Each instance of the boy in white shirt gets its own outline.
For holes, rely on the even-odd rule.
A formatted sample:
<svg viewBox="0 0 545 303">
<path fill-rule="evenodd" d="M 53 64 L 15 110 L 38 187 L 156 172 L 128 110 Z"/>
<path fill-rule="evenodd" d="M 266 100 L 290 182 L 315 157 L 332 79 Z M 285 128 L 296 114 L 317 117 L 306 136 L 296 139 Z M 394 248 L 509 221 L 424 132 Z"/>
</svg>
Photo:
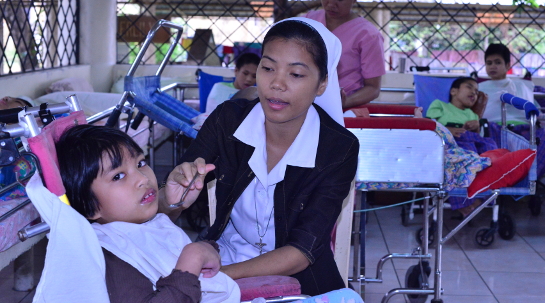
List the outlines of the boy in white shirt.
<svg viewBox="0 0 545 303">
<path fill-rule="evenodd" d="M 479 84 L 479 89 L 488 95 L 488 102 L 484 112 L 483 117 L 494 123 L 490 123 L 490 135 L 497 143 L 500 147 L 500 128 L 497 123 L 501 122 L 501 103 L 500 96 L 504 93 L 509 93 L 517 97 L 530 101 L 535 102 L 533 95 L 534 85 L 531 81 L 518 78 L 507 77 L 507 73 L 510 68 L 511 53 L 505 45 L 492 43 L 485 51 L 485 59 L 486 71 L 491 80 L 485 81 Z M 507 123 L 512 131 L 529 139 L 529 125 L 525 115 L 525 111 L 516 109 L 513 105 L 506 104 L 507 115 Z M 537 174 L 538 178 L 543 175 L 545 168 L 545 161 L 542 160 L 545 153 L 545 144 L 539 144 L 537 156 Z M 536 135 L 541 142 L 545 142 L 545 132 L 543 128 L 537 128 Z"/>
</svg>

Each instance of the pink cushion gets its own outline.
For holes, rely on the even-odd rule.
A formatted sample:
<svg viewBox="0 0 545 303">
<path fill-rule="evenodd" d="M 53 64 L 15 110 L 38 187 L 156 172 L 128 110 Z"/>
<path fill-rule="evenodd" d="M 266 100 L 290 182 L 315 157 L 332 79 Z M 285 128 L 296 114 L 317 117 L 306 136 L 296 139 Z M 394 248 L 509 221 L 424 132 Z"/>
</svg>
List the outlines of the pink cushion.
<svg viewBox="0 0 545 303">
<path fill-rule="evenodd" d="M 301 294 L 301 287 L 299 281 L 293 277 L 272 275 L 270 276 L 266 276 L 245 278 L 234 280 L 239 285 L 241 292 L 241 301 L 248 301 L 259 297 L 268 298 L 282 296 L 297 295 Z"/>
<path fill-rule="evenodd" d="M 536 156 L 536 152 L 530 149 L 524 149 L 512 152 L 502 149 L 484 152 L 481 156 L 491 158 L 492 163 L 491 166 L 477 173 L 475 180 L 471 184 L 468 188 L 468 197 L 472 198 L 479 193 L 489 190 L 511 186 L 523 179 L 527 175 Z"/>
<path fill-rule="evenodd" d="M 79 124 L 86 124 L 86 118 L 83 111 L 76 111 L 65 117 L 61 117 L 45 127 L 40 134 L 34 137 L 28 138 L 28 142 L 31 150 L 39 159 L 42 170 L 44 182 L 46 186 L 50 191 L 58 196 L 62 196 L 65 192 L 58 168 L 58 164 L 57 155 L 54 144 L 60 137 L 67 128 Z"/>
</svg>

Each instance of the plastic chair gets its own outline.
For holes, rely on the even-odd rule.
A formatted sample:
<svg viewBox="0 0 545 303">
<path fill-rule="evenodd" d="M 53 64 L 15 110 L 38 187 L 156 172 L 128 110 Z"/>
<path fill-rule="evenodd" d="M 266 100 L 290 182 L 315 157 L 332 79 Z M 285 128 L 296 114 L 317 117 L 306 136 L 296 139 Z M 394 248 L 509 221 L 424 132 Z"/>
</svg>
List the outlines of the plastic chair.
<svg viewBox="0 0 545 303">
<path fill-rule="evenodd" d="M 236 79 L 233 77 L 226 77 L 217 75 L 213 75 L 205 72 L 199 69 L 197 73 L 199 88 L 199 98 L 200 102 L 199 109 L 201 113 L 206 112 L 206 106 L 209 95 L 214 85 L 219 82 L 232 82 Z"/>
<path fill-rule="evenodd" d="M 255 298 L 260 297 L 270 298 L 271 301 L 278 302 L 278 297 L 286 297 L 284 302 L 309 297 L 305 295 L 301 295 L 301 291 L 299 283 L 296 279 L 289 277 L 277 278 L 280 276 L 266 276 L 262 277 L 254 277 L 235 280 L 241 288 L 241 295 L 244 300 L 250 301 Z M 332 237 L 332 248 L 334 248 L 334 258 L 345 285 L 348 285 L 348 278 L 350 255 L 350 244 L 352 232 L 352 224 L 355 195 L 355 182 L 352 182 L 348 196 L 344 199 L 342 208 L 334 230 L 334 237 Z M 212 225 L 216 217 L 216 206 L 217 202 L 215 193 L 216 187 L 216 180 L 212 180 L 207 185 L 209 207 L 210 225 Z M 266 289 L 262 289 L 265 284 Z"/>
</svg>

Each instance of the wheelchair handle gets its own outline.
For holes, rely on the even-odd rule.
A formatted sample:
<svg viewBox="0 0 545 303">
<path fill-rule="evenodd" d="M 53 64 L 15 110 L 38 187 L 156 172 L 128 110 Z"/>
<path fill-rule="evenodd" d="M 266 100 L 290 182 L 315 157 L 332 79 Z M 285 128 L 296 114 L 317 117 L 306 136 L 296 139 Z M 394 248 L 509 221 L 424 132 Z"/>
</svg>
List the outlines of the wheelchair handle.
<svg viewBox="0 0 545 303">
<path fill-rule="evenodd" d="M 138 112 L 138 113 L 131 124 L 131 128 L 135 130 L 138 129 L 138 128 L 140 124 L 143 120 L 145 116 L 146 115 L 141 112 Z"/>
</svg>

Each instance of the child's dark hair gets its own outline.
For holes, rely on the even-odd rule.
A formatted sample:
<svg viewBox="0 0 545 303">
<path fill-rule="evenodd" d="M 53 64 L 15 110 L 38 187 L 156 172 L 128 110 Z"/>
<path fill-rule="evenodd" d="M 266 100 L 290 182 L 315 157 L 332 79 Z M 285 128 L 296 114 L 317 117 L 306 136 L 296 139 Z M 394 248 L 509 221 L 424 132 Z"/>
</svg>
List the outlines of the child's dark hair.
<svg viewBox="0 0 545 303">
<path fill-rule="evenodd" d="M 244 53 L 239 56 L 236 61 L 236 69 L 241 69 L 244 65 L 249 64 L 259 65 L 261 59 L 257 54 L 251 53 Z"/>
<path fill-rule="evenodd" d="M 452 100 L 452 95 L 450 94 L 450 90 L 452 90 L 454 88 L 460 88 L 461 85 L 466 82 L 471 81 L 475 82 L 477 83 L 476 79 L 475 79 L 471 77 L 459 77 L 457 78 L 456 78 L 454 82 L 453 82 L 449 91 L 449 104 Z"/>
<path fill-rule="evenodd" d="M 304 46 L 307 51 L 311 54 L 314 61 L 320 72 L 320 81 L 324 81 L 328 73 L 327 68 L 328 58 L 326 45 L 318 31 L 308 24 L 299 20 L 289 20 L 278 23 L 271 28 L 266 35 L 263 41 L 263 46 L 262 53 L 265 48 L 267 43 L 276 39 L 292 40 L 292 39 L 296 40 Z"/>
<path fill-rule="evenodd" d="M 501 56 L 504 60 L 506 64 L 510 64 L 510 60 L 511 54 L 510 50 L 503 44 L 499 43 L 493 43 L 488 46 L 488 47 L 485 52 L 485 60 L 491 55 L 497 54 Z"/>
<path fill-rule="evenodd" d="M 60 173 L 67 195 L 72 207 L 82 215 L 87 218 L 93 217 L 100 208 L 96 196 L 91 189 L 91 185 L 98 175 L 103 169 L 102 156 L 108 155 L 113 168 L 119 167 L 123 161 L 123 150 L 126 149 L 133 158 L 143 153 L 142 149 L 136 144 L 132 138 L 120 130 L 103 126 L 85 125 L 79 125 L 66 130 L 55 145 L 57 152 Z"/>
<path fill-rule="evenodd" d="M 24 99 L 20 98 L 14 98 L 18 101 L 24 104 L 24 106 L 29 107 L 29 108 L 32 107 L 31 103 Z"/>
</svg>

